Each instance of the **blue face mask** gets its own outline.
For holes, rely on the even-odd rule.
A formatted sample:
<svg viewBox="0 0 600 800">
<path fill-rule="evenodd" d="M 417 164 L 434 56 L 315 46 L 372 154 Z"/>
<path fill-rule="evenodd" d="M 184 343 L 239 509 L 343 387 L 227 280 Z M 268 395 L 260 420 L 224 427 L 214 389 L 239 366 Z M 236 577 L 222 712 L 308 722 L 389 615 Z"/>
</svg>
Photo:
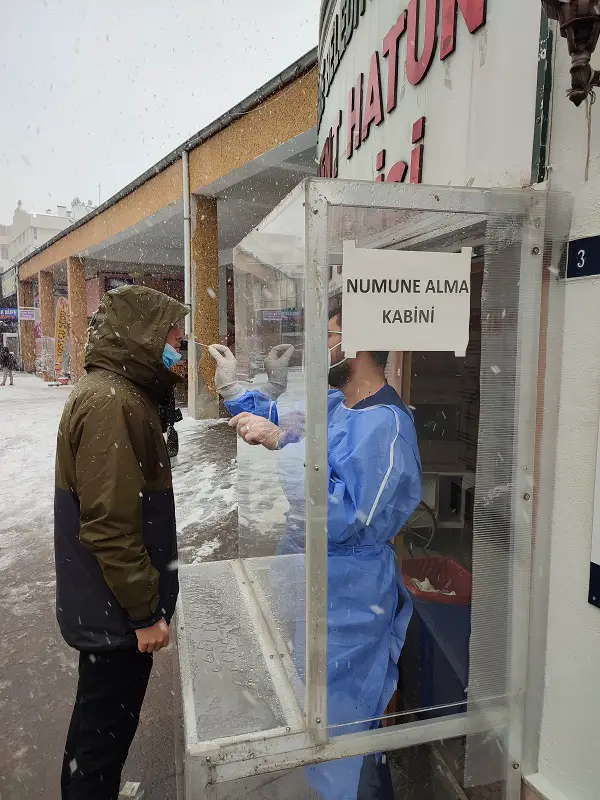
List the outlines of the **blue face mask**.
<svg viewBox="0 0 600 800">
<path fill-rule="evenodd" d="M 180 361 L 182 357 L 180 353 L 175 350 L 171 345 L 167 343 L 164 347 L 163 354 L 163 362 L 168 369 L 171 369 L 174 365 Z"/>
</svg>

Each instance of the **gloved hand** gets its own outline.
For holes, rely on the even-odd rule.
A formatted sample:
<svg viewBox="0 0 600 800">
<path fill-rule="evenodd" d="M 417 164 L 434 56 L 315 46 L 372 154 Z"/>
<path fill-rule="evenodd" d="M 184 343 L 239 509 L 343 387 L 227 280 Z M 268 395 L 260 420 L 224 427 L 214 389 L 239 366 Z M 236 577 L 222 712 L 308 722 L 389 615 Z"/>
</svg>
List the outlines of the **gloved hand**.
<svg viewBox="0 0 600 800">
<path fill-rule="evenodd" d="M 271 399 L 276 399 L 287 389 L 289 364 L 295 349 L 291 344 L 282 344 L 272 348 L 265 360 L 265 366 L 268 378 L 268 382 L 263 389 Z"/>
<path fill-rule="evenodd" d="M 284 431 L 276 425 L 262 417 L 244 412 L 232 418 L 228 423 L 230 427 L 235 427 L 238 435 L 247 443 L 251 445 L 263 445 L 266 449 L 273 450 L 277 450 L 279 443 Z"/>
<path fill-rule="evenodd" d="M 215 386 L 218 391 L 224 400 L 231 401 L 237 399 L 244 393 L 244 389 L 237 379 L 237 361 L 231 350 L 227 346 L 219 344 L 214 344 L 208 347 L 209 353 L 216 363 Z"/>
</svg>

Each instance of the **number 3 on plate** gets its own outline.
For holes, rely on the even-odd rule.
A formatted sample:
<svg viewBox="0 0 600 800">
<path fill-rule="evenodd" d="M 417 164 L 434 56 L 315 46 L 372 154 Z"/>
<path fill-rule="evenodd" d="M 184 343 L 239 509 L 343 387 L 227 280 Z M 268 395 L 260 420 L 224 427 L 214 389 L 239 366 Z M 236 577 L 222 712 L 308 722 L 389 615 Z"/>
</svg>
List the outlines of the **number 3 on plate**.
<svg viewBox="0 0 600 800">
<path fill-rule="evenodd" d="M 582 269 L 585 267 L 586 263 L 586 250 L 582 249 L 578 251 L 578 258 L 577 265 L 578 269 Z"/>
</svg>

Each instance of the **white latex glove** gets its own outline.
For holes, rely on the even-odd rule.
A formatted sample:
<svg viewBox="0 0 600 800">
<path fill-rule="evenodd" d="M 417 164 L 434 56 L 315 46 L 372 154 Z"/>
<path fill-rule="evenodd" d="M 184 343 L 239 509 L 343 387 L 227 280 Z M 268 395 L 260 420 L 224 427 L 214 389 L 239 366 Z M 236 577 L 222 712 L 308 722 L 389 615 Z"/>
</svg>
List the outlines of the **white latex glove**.
<svg viewBox="0 0 600 800">
<path fill-rule="evenodd" d="M 230 401 L 238 398 L 244 393 L 244 389 L 237 379 L 237 361 L 233 353 L 227 346 L 219 344 L 214 344 L 208 347 L 209 353 L 216 363 L 215 386 L 217 390 L 223 398 Z"/>
<path fill-rule="evenodd" d="M 282 344 L 272 348 L 265 360 L 265 366 L 268 378 L 268 381 L 264 388 L 265 392 L 273 399 L 276 399 L 287 389 L 289 364 L 295 349 L 291 344 Z"/>
<path fill-rule="evenodd" d="M 235 427 L 238 435 L 247 443 L 251 445 L 261 445 L 270 450 L 277 450 L 279 443 L 284 431 L 276 425 L 262 417 L 244 412 L 232 418 L 228 423 L 230 427 Z"/>
</svg>

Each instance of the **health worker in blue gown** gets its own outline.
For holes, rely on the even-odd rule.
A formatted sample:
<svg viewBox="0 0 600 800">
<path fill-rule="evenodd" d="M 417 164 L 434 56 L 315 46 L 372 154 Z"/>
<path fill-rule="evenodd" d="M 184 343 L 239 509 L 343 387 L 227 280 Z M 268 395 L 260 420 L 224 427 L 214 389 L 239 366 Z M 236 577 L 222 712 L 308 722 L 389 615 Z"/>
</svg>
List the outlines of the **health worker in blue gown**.
<svg viewBox="0 0 600 800">
<path fill-rule="evenodd" d="M 328 408 L 328 720 L 332 733 L 354 733 L 378 726 L 398 683 L 398 663 L 413 608 L 398 567 L 392 542 L 421 500 L 421 465 L 412 413 L 385 379 L 386 352 L 359 352 L 355 358 L 345 358 L 341 348 L 341 311 L 330 317 L 328 344 L 330 358 Z M 273 349 L 265 362 L 268 378 L 266 386 L 247 390 L 238 381 L 235 356 L 224 346 L 214 345 L 209 350 L 217 363 L 216 385 L 233 417 L 230 423 L 245 442 L 279 452 L 279 477 L 290 506 L 278 554 L 304 553 L 303 415 L 299 412 L 280 417 L 276 399 L 286 390 L 292 347 L 284 344 Z M 327 800 L 393 800 L 391 780 L 386 760 L 376 756 L 351 758 L 307 767 L 309 783 Z M 294 654 L 300 676 L 304 676 L 304 620 L 296 619 Z"/>
</svg>

